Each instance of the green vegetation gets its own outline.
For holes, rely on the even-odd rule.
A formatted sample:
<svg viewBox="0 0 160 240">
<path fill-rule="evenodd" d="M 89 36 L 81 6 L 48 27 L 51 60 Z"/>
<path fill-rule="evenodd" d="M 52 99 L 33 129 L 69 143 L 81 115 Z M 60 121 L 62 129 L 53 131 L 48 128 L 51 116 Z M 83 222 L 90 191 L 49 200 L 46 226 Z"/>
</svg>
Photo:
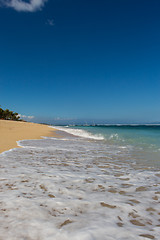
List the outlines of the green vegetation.
<svg viewBox="0 0 160 240">
<path fill-rule="evenodd" d="M 12 120 L 16 121 L 20 120 L 20 117 L 18 113 L 11 111 L 8 109 L 3 110 L 0 106 L 0 119 L 8 120 Z"/>
</svg>

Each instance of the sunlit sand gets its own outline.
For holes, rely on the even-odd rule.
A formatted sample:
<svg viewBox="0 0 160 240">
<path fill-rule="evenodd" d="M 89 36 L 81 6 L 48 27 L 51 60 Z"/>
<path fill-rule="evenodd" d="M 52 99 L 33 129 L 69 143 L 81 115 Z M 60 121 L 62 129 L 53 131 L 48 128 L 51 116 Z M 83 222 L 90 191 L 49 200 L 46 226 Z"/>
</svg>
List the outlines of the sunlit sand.
<svg viewBox="0 0 160 240">
<path fill-rule="evenodd" d="M 28 139 L 40 139 L 43 137 L 41 136 L 46 136 L 50 137 L 55 135 L 54 131 L 55 131 L 52 127 L 52 129 L 47 126 L 47 125 L 31 123 L 27 122 L 14 121 L 6 120 L 0 120 L 0 153 L 4 151 L 10 150 L 10 149 L 18 147 L 17 143 L 16 141 Z"/>
</svg>

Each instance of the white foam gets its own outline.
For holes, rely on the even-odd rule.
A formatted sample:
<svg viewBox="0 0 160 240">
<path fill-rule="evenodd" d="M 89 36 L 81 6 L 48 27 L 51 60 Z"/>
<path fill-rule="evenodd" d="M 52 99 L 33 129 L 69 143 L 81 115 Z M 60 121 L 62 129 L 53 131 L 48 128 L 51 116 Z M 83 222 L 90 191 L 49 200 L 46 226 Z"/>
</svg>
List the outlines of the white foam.
<svg viewBox="0 0 160 240">
<path fill-rule="evenodd" d="M 16 149 L 17 148 L 13 148 L 8 150 L 7 150 L 1 153 L 0 154 L 0 155 L 4 155 L 7 154 L 7 153 L 12 151 Z"/>
<path fill-rule="evenodd" d="M 80 129 L 76 129 L 70 128 L 67 126 L 68 127 L 64 127 L 58 126 L 58 127 L 56 126 L 52 127 L 58 130 L 63 131 L 64 131 L 70 134 L 80 137 L 89 139 L 100 140 L 104 140 L 104 137 L 100 134 L 96 134 L 94 135 L 90 133 L 87 131 Z"/>
<path fill-rule="evenodd" d="M 118 140 L 119 138 L 119 136 L 116 132 L 115 134 L 111 134 L 109 138 L 110 139 L 114 139 Z"/>
<path fill-rule="evenodd" d="M 33 240 L 37 239 L 42 240 L 126 240 L 137 240 L 148 239 L 140 235 L 152 236 L 157 240 L 160 234 L 159 226 L 159 176 L 158 171 L 148 171 L 134 167 L 128 161 L 128 150 L 114 146 L 109 146 L 100 141 L 78 141 L 75 139 L 64 141 L 60 139 L 47 139 L 40 140 L 20 141 L 19 144 L 24 147 L 15 149 L 0 157 L 0 239 L 13 240 L 17 240 L 28 239 Z M 135 220 L 141 223 L 141 227 L 136 225 Z"/>
</svg>

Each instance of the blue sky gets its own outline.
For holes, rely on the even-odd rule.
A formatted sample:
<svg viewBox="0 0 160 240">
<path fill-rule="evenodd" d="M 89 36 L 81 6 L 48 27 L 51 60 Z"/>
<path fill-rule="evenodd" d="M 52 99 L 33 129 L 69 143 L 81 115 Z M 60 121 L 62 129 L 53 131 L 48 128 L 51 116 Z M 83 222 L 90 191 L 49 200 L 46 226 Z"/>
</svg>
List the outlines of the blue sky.
<svg viewBox="0 0 160 240">
<path fill-rule="evenodd" d="M 6 1 L 0 0 L 0 105 L 4 108 L 8 108 L 26 116 L 35 116 L 32 120 L 42 122 L 67 122 L 78 119 L 98 121 L 103 120 L 113 122 L 145 122 L 160 121 L 160 15 L 160 0 L 154 0 L 53 0 L 38 0 L 26 1 L 10 0 Z"/>
</svg>

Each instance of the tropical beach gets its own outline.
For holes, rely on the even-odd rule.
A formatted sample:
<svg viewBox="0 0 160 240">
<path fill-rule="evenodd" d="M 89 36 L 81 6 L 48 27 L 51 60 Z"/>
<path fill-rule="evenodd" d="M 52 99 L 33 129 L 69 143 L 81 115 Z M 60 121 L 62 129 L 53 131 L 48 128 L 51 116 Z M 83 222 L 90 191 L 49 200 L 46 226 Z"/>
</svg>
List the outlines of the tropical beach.
<svg viewBox="0 0 160 240">
<path fill-rule="evenodd" d="M 30 140 L 21 140 L 16 143 L 22 148 L 15 148 L 0 154 L 0 223 L 1 228 L 0 235 L 0 239 L 33 239 L 53 239 L 57 240 L 78 239 L 82 240 L 101 239 L 111 240 L 120 239 L 141 240 L 154 239 L 158 239 L 160 232 L 159 217 L 160 181 L 159 183 L 160 174 L 159 153 L 160 143 L 153 144 L 160 133 L 160 126 L 81 126 L 71 127 L 53 126 L 53 132 L 47 126 L 31 123 L 15 122 L 3 120 L 5 132 L 10 131 L 9 139 L 12 135 L 14 141 L 20 138 L 30 138 Z M 146 159 L 146 150 L 148 155 L 148 148 L 151 154 L 157 152 L 155 159 L 151 158 Z M 51 135 L 57 130 L 58 135 Z M 42 133 L 44 139 L 39 139 Z M 24 135 L 17 135 L 18 131 Z M 148 143 L 149 136 L 152 137 Z"/>
<path fill-rule="evenodd" d="M 16 121 L 4 120 L 0 120 L 0 153 L 7 151 L 13 148 L 17 148 L 17 141 L 27 139 L 41 139 L 43 135 L 44 136 L 54 136 L 54 129 L 51 130 L 47 125 L 38 124 L 27 122 Z"/>
<path fill-rule="evenodd" d="M 160 240 L 160 235 L 160 85 L 160 1 L 156 0 L 58 0 L 0 0 L 0 154 L 0 240 Z"/>
</svg>

